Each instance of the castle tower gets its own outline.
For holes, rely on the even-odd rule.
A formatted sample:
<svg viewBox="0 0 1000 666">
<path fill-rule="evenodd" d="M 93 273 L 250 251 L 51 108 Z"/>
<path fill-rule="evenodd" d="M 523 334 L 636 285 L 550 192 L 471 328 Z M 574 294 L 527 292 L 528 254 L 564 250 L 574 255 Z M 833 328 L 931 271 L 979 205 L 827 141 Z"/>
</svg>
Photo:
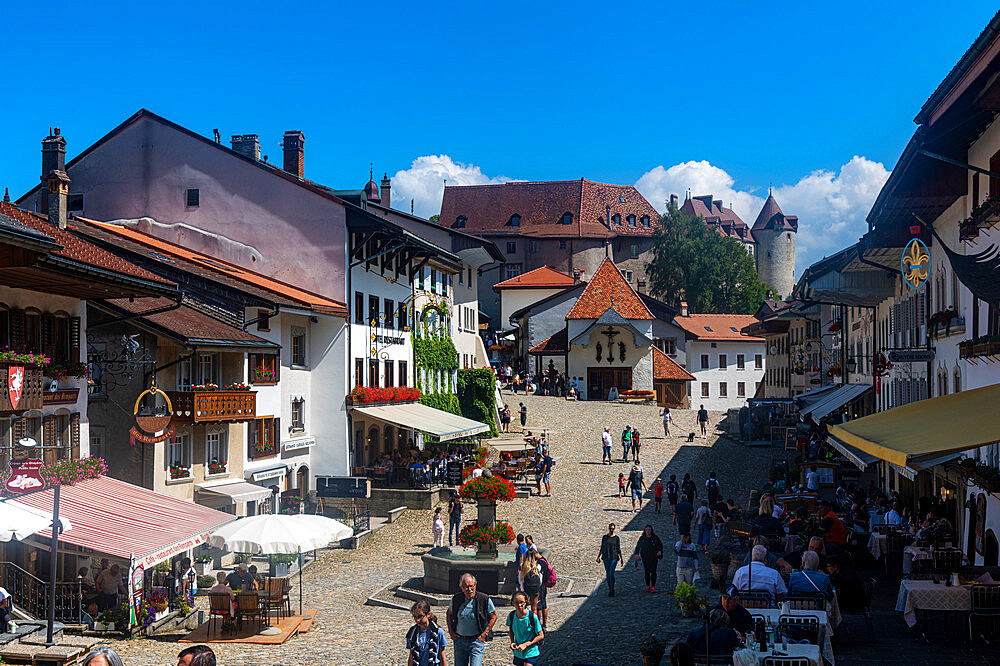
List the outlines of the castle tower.
<svg viewBox="0 0 1000 666">
<path fill-rule="evenodd" d="M 783 299 L 790 295 L 794 285 L 795 253 L 795 242 L 798 220 L 797 216 L 785 216 L 773 197 L 770 193 L 751 230 L 756 246 L 756 257 L 757 271 L 761 280 L 773 288 L 778 298 Z"/>
</svg>

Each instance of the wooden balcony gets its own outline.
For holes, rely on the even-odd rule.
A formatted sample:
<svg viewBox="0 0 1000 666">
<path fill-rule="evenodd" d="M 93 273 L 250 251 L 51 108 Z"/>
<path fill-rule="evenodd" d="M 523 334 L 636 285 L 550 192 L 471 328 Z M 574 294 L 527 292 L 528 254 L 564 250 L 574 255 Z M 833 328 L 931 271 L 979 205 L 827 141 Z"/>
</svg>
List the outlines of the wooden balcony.
<svg viewBox="0 0 1000 666">
<path fill-rule="evenodd" d="M 5 361 L 0 361 L 0 414 L 5 416 L 15 413 L 11 403 L 8 381 L 9 374 L 8 370 L 10 366 L 20 366 L 24 368 L 24 372 L 21 396 L 17 404 L 16 413 L 21 413 L 27 410 L 34 410 L 41 409 L 43 405 L 43 370 L 37 366 Z"/>
<path fill-rule="evenodd" d="M 173 422 L 179 424 L 189 423 L 244 422 L 256 419 L 256 391 L 219 391 L 168 391 L 167 394 L 173 406 Z"/>
</svg>

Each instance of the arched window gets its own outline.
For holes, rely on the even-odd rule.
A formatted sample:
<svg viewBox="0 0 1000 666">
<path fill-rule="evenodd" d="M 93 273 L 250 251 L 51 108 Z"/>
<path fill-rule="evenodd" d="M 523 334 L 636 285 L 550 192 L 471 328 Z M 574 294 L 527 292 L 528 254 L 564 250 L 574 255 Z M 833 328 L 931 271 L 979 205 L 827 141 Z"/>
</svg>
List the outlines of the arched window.
<svg viewBox="0 0 1000 666">
<path fill-rule="evenodd" d="M 509 219 L 508 226 L 515 227 L 520 227 L 521 216 L 518 214 L 513 214 Z"/>
<path fill-rule="evenodd" d="M 956 393 L 960 392 L 962 390 L 961 379 L 961 373 L 960 368 L 956 366 L 954 370 L 953 383 L 953 392 Z"/>
<path fill-rule="evenodd" d="M 467 218 L 463 215 L 461 215 L 456 218 L 455 224 L 454 222 L 453 228 L 461 229 L 466 227 Z"/>
<path fill-rule="evenodd" d="M 643 227 L 649 228 L 651 225 L 650 217 L 648 215 L 644 215 L 640 218 L 640 222 Z"/>
<path fill-rule="evenodd" d="M 621 223 L 621 218 L 620 214 L 615 213 L 617 214 L 612 215 L 611 221 L 612 219 L 613 224 L 618 225 L 622 224 Z"/>
<path fill-rule="evenodd" d="M 569 212 L 565 212 L 562 216 L 560 220 L 560 224 L 567 225 L 572 224 L 572 214 Z"/>
<path fill-rule="evenodd" d="M 629 226 L 635 227 L 636 225 L 636 216 L 633 214 L 629 214 L 626 219 Z"/>
</svg>

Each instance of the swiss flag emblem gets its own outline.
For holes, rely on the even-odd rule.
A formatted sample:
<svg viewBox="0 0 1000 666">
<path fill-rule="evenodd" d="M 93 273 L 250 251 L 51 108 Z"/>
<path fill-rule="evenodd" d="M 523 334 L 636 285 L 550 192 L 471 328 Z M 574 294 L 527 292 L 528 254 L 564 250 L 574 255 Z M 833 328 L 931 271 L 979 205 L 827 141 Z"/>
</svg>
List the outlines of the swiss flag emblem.
<svg viewBox="0 0 1000 666">
<path fill-rule="evenodd" d="M 16 410 L 23 391 L 24 371 L 24 366 L 8 366 L 8 392 L 12 409 Z"/>
</svg>

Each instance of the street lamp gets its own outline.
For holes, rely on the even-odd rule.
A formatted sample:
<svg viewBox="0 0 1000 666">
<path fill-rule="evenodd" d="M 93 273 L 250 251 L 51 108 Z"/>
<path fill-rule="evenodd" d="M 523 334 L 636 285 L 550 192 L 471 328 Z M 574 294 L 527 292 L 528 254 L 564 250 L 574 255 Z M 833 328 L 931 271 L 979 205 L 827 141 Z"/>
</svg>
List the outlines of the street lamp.
<svg viewBox="0 0 1000 666">
<path fill-rule="evenodd" d="M 846 362 L 846 366 L 849 372 L 855 372 L 857 365 L 857 360 L 853 357 L 849 357 Z"/>
</svg>

